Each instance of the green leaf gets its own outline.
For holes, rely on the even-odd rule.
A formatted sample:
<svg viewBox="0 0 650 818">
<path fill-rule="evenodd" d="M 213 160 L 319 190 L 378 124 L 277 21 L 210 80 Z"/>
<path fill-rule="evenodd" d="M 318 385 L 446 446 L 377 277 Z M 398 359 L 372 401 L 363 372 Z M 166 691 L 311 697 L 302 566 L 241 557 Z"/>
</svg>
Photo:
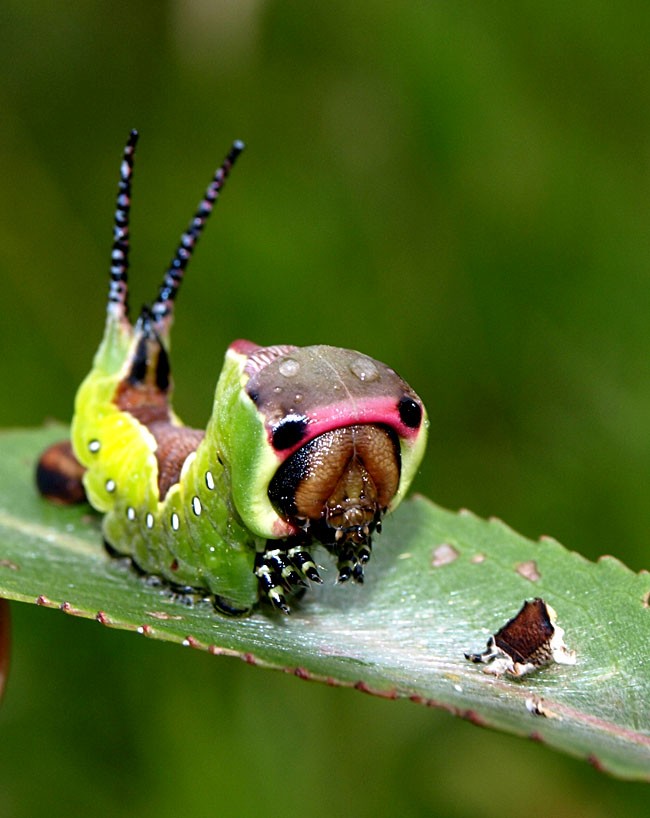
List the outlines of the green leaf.
<svg viewBox="0 0 650 818">
<path fill-rule="evenodd" d="M 482 725 L 535 738 L 622 777 L 650 780 L 650 608 L 650 574 L 636 575 L 611 556 L 593 564 L 548 538 L 536 544 L 518 535 L 498 520 L 485 521 L 467 512 L 451 513 L 420 497 L 408 501 L 384 524 L 363 587 L 334 585 L 332 569 L 323 587 L 310 589 L 289 618 L 264 611 L 244 619 L 230 619 L 215 613 L 207 601 L 188 608 L 142 579 L 122 561 L 108 557 L 102 546 L 98 517 L 88 507 L 62 508 L 43 501 L 32 486 L 35 458 L 46 445 L 65 436 L 66 428 L 1 433 L 0 437 L 0 596 L 60 608 L 67 613 L 96 619 L 103 624 L 221 654 L 238 656 L 249 662 L 391 698 L 406 697 L 425 705 L 442 707 Z M 517 613 L 524 600 L 540 596 L 556 610 L 568 647 L 577 652 L 576 666 L 553 664 L 520 679 L 484 673 L 484 666 L 467 662 L 465 652 L 481 652 L 489 636 Z"/>
</svg>

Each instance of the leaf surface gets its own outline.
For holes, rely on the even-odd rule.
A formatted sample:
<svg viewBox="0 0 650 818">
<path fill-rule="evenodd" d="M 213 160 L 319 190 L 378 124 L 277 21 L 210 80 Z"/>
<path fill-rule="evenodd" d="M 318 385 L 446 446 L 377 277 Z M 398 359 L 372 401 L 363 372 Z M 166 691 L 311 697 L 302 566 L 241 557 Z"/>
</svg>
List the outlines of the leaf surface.
<svg viewBox="0 0 650 818">
<path fill-rule="evenodd" d="M 103 548 L 98 517 L 89 507 L 61 508 L 41 500 L 33 485 L 35 459 L 46 445 L 66 436 L 65 427 L 43 429 L 10 431 L 0 434 L 0 597 L 60 608 L 67 613 L 96 619 L 103 624 L 221 654 L 238 656 L 250 662 L 392 698 L 405 697 L 426 705 L 440 706 L 477 723 L 541 740 L 557 749 L 588 759 L 604 770 L 623 777 L 650 780 L 650 636 L 650 574 L 635 574 L 611 556 L 592 563 L 548 538 L 536 543 L 519 536 L 499 520 L 484 521 L 467 512 L 451 513 L 418 496 L 406 502 L 386 522 L 376 543 L 364 586 L 334 585 L 335 571 L 323 554 L 325 585 L 310 589 L 288 618 L 265 610 L 240 620 L 218 615 L 207 600 L 188 607 L 143 579 L 121 561 L 109 557 Z M 464 653 L 483 651 L 488 638 L 518 612 L 524 600 L 540 596 L 556 610 L 568 647 L 577 652 L 576 666 L 553 664 L 521 679 L 494 676 L 466 660 Z"/>
</svg>

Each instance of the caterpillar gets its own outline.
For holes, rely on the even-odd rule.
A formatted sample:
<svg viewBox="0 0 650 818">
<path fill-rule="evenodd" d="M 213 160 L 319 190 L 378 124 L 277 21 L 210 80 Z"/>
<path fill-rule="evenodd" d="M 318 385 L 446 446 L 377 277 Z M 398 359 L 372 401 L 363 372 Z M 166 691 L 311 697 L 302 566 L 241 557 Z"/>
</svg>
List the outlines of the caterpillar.
<svg viewBox="0 0 650 818">
<path fill-rule="evenodd" d="M 339 582 L 363 582 L 364 568 L 371 555 L 373 533 L 380 533 L 383 516 L 401 502 L 423 458 L 428 424 L 425 408 L 415 391 L 388 366 L 358 352 L 329 346 L 258 345 L 241 339 L 230 344 L 216 388 L 212 414 L 204 431 L 184 426 L 172 409 L 169 340 L 175 301 L 191 255 L 244 143 L 235 142 L 214 176 L 162 279 L 156 298 L 131 323 L 128 304 L 131 187 L 137 132 L 132 130 L 123 152 L 114 222 L 108 300 L 104 333 L 89 373 L 77 391 L 70 440 L 45 450 L 37 465 L 36 482 L 43 497 L 65 503 L 86 500 L 103 515 L 102 532 L 109 551 L 128 556 L 141 572 L 161 577 L 174 588 L 191 589 L 209 595 L 218 611 L 231 615 L 245 614 L 263 600 L 284 613 L 309 584 L 322 582 L 310 550 L 322 544 L 336 562 Z"/>
</svg>

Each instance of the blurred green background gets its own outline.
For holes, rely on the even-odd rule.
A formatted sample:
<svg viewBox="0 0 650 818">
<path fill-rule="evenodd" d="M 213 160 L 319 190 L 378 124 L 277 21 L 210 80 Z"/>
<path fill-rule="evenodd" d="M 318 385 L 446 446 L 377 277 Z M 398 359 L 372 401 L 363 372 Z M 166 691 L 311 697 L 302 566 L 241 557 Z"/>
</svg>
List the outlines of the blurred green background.
<svg viewBox="0 0 650 818">
<path fill-rule="evenodd" d="M 488 3 L 205 0 L 52 3 L 4 0 L 0 14 L 0 213 L 2 426 L 39 425 L 47 418 L 69 419 L 75 388 L 87 370 L 102 330 L 112 215 L 120 153 L 130 127 L 141 130 L 133 204 L 132 304 L 149 299 L 202 190 L 234 137 L 249 144 L 196 255 L 180 303 L 173 341 L 178 410 L 189 423 L 204 425 L 226 345 L 237 336 L 268 343 L 323 342 L 360 349 L 393 365 L 422 394 L 431 415 L 431 447 L 416 487 L 443 505 L 501 517 L 530 538 L 549 534 L 591 558 L 612 552 L 636 570 L 649 566 L 650 503 L 650 7 L 646 2 Z M 646 787 L 607 779 L 590 767 L 528 742 L 488 732 L 408 703 L 391 703 L 135 638 L 30 606 L 14 605 L 13 671 L 0 716 L 0 816 L 220 815 L 499 816 L 515 808 L 533 816 L 639 814 L 647 808 Z"/>
</svg>

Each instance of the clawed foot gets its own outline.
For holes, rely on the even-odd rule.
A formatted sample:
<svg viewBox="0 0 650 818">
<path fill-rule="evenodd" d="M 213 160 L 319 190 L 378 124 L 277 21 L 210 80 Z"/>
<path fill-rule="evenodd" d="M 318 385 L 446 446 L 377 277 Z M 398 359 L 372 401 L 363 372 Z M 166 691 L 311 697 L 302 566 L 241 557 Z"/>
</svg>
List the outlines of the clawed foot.
<svg viewBox="0 0 650 818">
<path fill-rule="evenodd" d="M 309 581 L 320 584 L 321 580 L 316 565 L 302 538 L 302 542 L 291 545 L 292 540 L 282 541 L 268 540 L 265 549 L 256 554 L 254 570 L 259 582 L 260 598 L 269 600 L 272 606 L 286 614 L 290 614 L 290 608 L 287 600 L 302 593 L 307 586 Z M 335 542 L 324 543 L 325 547 L 336 559 L 339 584 L 351 579 L 358 584 L 364 583 L 364 567 L 370 558 L 372 549 L 371 532 L 380 530 L 381 523 L 379 519 L 370 529 L 347 531 L 348 536 L 335 537 Z"/>
<path fill-rule="evenodd" d="M 261 598 L 266 597 L 274 607 L 286 614 L 290 614 L 290 608 L 287 602 L 287 596 L 292 597 L 300 593 L 308 584 L 308 580 L 319 584 L 322 582 L 315 564 L 309 552 L 301 546 L 283 547 L 278 547 L 278 541 L 269 541 L 265 550 L 256 554 L 255 563 L 255 573 L 258 578 Z"/>
<path fill-rule="evenodd" d="M 350 526 L 346 528 L 332 528 L 324 521 L 312 526 L 310 532 L 320 540 L 336 560 L 338 571 L 338 582 L 343 583 L 351 579 L 355 582 L 361 584 L 364 580 L 364 567 L 370 558 L 372 549 L 372 535 L 381 532 L 381 515 L 379 511 L 373 520 L 357 526 Z"/>
<path fill-rule="evenodd" d="M 341 583 L 346 582 L 350 579 L 360 584 L 364 583 L 364 566 L 369 561 L 371 554 L 371 543 L 369 539 L 367 542 L 359 544 L 347 542 L 342 548 L 328 547 L 337 558 L 338 580 Z"/>
</svg>

